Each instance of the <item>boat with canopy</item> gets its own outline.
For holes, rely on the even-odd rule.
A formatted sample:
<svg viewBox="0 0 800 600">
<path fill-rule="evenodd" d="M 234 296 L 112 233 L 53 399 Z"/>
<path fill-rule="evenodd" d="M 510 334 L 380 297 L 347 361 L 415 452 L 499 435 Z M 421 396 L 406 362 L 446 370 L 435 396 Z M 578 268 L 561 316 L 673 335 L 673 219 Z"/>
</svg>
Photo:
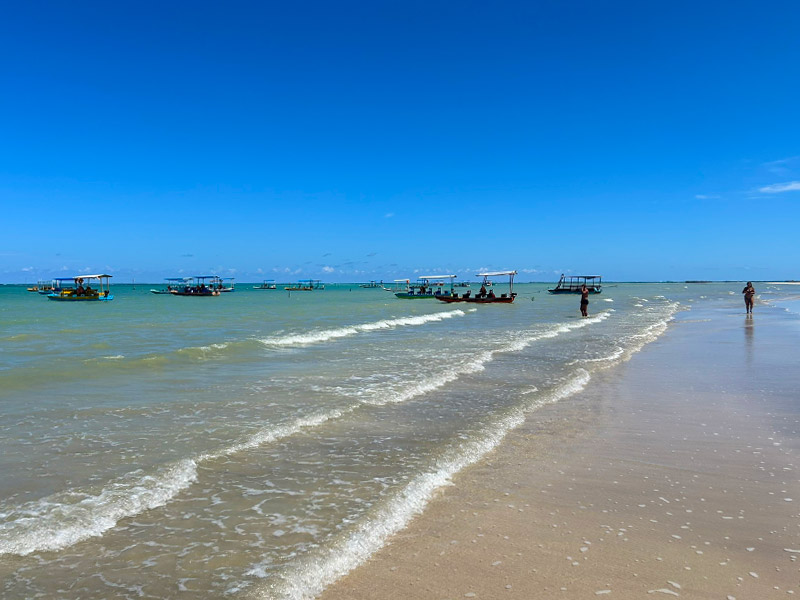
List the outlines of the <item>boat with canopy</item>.
<svg viewBox="0 0 800 600">
<path fill-rule="evenodd" d="M 602 285 L 601 276 L 566 276 L 562 274 L 560 279 L 555 288 L 547 289 L 550 294 L 562 294 L 566 293 L 577 294 L 581 294 L 583 285 L 585 284 L 590 294 L 598 294 L 602 292 Z"/>
<path fill-rule="evenodd" d="M 473 295 L 471 290 L 460 295 L 456 294 L 449 297 L 443 296 L 437 296 L 438 300 L 449 303 L 456 302 L 481 303 L 481 304 L 500 303 L 508 304 L 513 302 L 517 294 L 513 290 L 513 278 L 518 273 L 514 270 L 512 271 L 499 271 L 478 273 L 477 276 L 483 277 L 483 281 L 480 290 L 477 294 Z M 508 276 L 509 280 L 508 292 L 497 295 L 494 290 L 494 285 L 490 278 Z"/>
<path fill-rule="evenodd" d="M 189 278 L 184 282 L 174 287 L 170 292 L 173 295 L 180 296 L 203 297 L 219 296 L 222 285 L 221 279 L 215 275 L 207 276 L 196 276 Z"/>
<path fill-rule="evenodd" d="M 458 275 L 437 275 L 433 276 L 420 276 L 415 284 L 410 284 L 408 279 L 394 281 L 399 282 L 406 282 L 406 289 L 401 291 L 395 292 L 395 296 L 402 299 L 417 299 L 447 297 L 453 297 L 453 281 Z"/>
<path fill-rule="evenodd" d="M 285 290 L 290 291 L 303 291 L 324 290 L 325 288 L 324 284 L 322 284 L 320 280 L 306 279 L 308 280 L 299 280 L 298 284 L 284 287 Z"/>
<path fill-rule="evenodd" d="M 172 295 L 173 291 L 179 286 L 188 284 L 192 279 L 188 277 L 178 277 L 176 278 L 164 278 L 167 283 L 165 289 L 150 289 L 151 293 L 159 295 Z"/>
<path fill-rule="evenodd" d="M 257 286 L 253 286 L 253 290 L 276 290 L 278 286 L 274 283 L 274 279 L 266 279 L 268 280 L 263 280 L 262 284 Z"/>
<path fill-rule="evenodd" d="M 106 274 L 91 274 L 87 275 L 79 275 L 68 278 L 57 278 L 53 280 L 53 291 L 46 296 L 49 300 L 74 302 L 77 301 L 110 301 L 114 299 L 114 295 L 110 295 L 110 290 L 109 279 L 113 276 Z M 92 281 L 97 283 L 95 289 L 91 285 Z M 72 286 L 67 282 L 72 282 Z"/>
</svg>

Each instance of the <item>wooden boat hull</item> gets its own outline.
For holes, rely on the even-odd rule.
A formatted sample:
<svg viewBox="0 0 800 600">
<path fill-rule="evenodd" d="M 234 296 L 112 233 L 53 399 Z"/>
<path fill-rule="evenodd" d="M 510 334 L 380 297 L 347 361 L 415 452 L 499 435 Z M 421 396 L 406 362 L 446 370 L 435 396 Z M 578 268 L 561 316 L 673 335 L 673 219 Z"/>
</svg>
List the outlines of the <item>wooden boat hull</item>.
<svg viewBox="0 0 800 600">
<path fill-rule="evenodd" d="M 548 289 L 548 292 L 552 294 L 581 294 L 583 290 L 579 289 L 572 290 L 570 289 L 561 289 L 556 288 L 552 289 Z M 593 288 L 588 288 L 589 294 L 600 294 L 603 290 L 597 290 Z"/>
<path fill-rule="evenodd" d="M 46 297 L 50 300 L 72 302 L 102 301 L 110 301 L 114 299 L 113 295 L 104 296 L 102 295 L 83 296 L 51 294 Z"/>
<path fill-rule="evenodd" d="M 404 292 L 395 293 L 395 296 L 402 299 L 430 299 L 438 297 L 431 294 L 409 294 Z"/>
<path fill-rule="evenodd" d="M 449 303 L 461 302 L 486 304 L 503 303 L 508 304 L 513 303 L 516 296 L 515 293 L 512 297 L 497 297 L 493 298 L 485 297 L 469 297 L 465 298 L 461 297 L 436 297 L 438 300 Z"/>
<path fill-rule="evenodd" d="M 189 297 L 214 297 L 220 295 L 219 291 L 208 292 L 204 293 L 188 293 L 172 291 L 171 294 L 176 296 Z"/>
</svg>

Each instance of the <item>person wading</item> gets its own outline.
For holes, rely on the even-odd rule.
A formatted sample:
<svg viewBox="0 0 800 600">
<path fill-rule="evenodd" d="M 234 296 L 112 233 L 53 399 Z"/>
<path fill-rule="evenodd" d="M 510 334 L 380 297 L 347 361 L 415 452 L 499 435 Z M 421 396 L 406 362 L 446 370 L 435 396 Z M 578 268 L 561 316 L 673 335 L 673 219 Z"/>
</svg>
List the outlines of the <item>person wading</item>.
<svg viewBox="0 0 800 600">
<path fill-rule="evenodd" d="M 588 318 L 588 306 L 589 302 L 588 298 L 589 294 L 589 291 L 586 285 L 584 284 L 581 289 L 581 296 L 580 307 L 581 315 Z"/>
<path fill-rule="evenodd" d="M 755 290 L 751 282 L 747 282 L 746 287 L 741 291 L 744 295 L 744 299 L 747 313 L 751 314 L 753 309 Z"/>
</svg>

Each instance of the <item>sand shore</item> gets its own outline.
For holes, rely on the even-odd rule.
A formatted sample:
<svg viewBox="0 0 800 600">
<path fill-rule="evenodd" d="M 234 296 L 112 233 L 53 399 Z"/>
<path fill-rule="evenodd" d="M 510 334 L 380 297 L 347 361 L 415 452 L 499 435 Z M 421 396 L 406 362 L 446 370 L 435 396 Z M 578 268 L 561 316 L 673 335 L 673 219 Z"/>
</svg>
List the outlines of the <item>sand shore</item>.
<svg viewBox="0 0 800 600">
<path fill-rule="evenodd" d="M 728 308 L 699 308 L 681 314 L 665 334 L 626 363 L 595 375 L 584 393 L 536 411 L 485 460 L 459 474 L 411 525 L 368 561 L 326 590 L 322 600 L 504 598 L 619 598 L 672 597 L 731 600 L 800 597 L 800 492 L 798 454 L 800 450 L 800 352 L 800 329 L 777 309 L 760 309 L 751 320 Z"/>
</svg>

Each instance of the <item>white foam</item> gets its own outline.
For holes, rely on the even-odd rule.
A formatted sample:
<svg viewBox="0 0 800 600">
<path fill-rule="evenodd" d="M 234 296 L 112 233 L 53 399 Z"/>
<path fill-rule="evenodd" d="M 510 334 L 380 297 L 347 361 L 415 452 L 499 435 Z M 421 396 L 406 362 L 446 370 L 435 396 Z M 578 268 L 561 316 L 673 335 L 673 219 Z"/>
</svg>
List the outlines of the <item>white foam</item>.
<svg viewBox="0 0 800 600">
<path fill-rule="evenodd" d="M 453 475 L 479 460 L 497 446 L 510 431 L 524 422 L 526 413 L 544 404 L 557 401 L 583 389 L 590 379 L 588 372 L 580 368 L 571 380 L 549 394 L 512 411 L 489 426 L 478 436 L 457 446 L 440 458 L 430 470 L 421 473 L 369 517 L 362 520 L 344 537 L 324 549 L 309 554 L 279 575 L 280 580 L 257 592 L 259 596 L 276 600 L 309 600 L 316 597 L 329 585 L 363 562 L 384 545 L 388 538 L 405 527 L 415 515 L 421 513 L 437 489 L 449 484 Z M 264 565 L 254 565 L 246 574 L 264 577 Z"/>
<path fill-rule="evenodd" d="M 166 466 L 154 475 L 144 475 L 138 470 L 106 485 L 98 495 L 87 495 L 73 490 L 38 500 L 18 507 L 2 517 L 14 519 L 0 524 L 0 554 L 8 553 L 26 555 L 32 552 L 62 549 L 88 538 L 101 535 L 122 519 L 165 504 L 197 479 L 197 464 L 228 456 L 288 437 L 304 429 L 316 427 L 353 411 L 362 404 L 380 405 L 407 401 L 439 388 L 463 375 L 480 371 L 498 353 L 519 351 L 538 340 L 555 337 L 563 333 L 605 320 L 614 309 L 568 324 L 557 325 L 547 331 L 530 335 L 511 342 L 495 350 L 482 352 L 459 367 L 450 369 L 434 377 L 418 382 L 399 393 L 378 398 L 364 399 L 351 406 L 299 418 L 287 424 L 265 428 L 238 442 L 217 451 L 178 461 Z M 407 324 L 411 320 L 418 324 L 438 315 L 440 319 L 465 314 L 461 309 L 443 313 L 393 320 Z M 70 497 L 85 496 L 78 502 L 69 502 Z"/>
<path fill-rule="evenodd" d="M 440 321 L 457 316 L 463 316 L 467 314 L 462 310 L 458 309 L 450 311 L 431 313 L 423 315 L 404 317 L 393 319 L 389 319 L 368 323 L 313 332 L 260 339 L 261 343 L 268 346 L 279 347 L 305 346 L 354 335 L 364 332 L 393 329 L 398 327 L 417 326 Z"/>
<path fill-rule="evenodd" d="M 14 519 L 0 524 L 0 554 L 15 554 L 24 556 L 36 551 L 50 551 L 64 548 L 91 537 L 99 536 L 116 525 L 119 520 L 165 504 L 178 493 L 197 479 L 197 463 L 191 459 L 185 459 L 167 466 L 154 475 L 142 475 L 140 471 L 134 472 L 108 485 L 98 495 L 87 495 L 78 502 L 74 502 L 74 493 L 62 493 L 24 504 L 3 515 Z"/>
<path fill-rule="evenodd" d="M 463 375 L 476 373 L 485 369 L 485 365 L 494 359 L 497 354 L 521 351 L 537 341 L 556 337 L 561 334 L 593 324 L 601 322 L 611 314 L 611 309 L 592 317 L 568 324 L 559 324 L 544 332 L 537 333 L 522 337 L 493 350 L 487 350 L 477 354 L 469 360 L 458 366 L 451 367 L 444 372 L 420 381 L 408 386 L 402 391 L 371 398 L 365 399 L 364 403 L 374 405 L 384 405 L 390 403 L 401 403 L 440 388 L 458 379 Z"/>
</svg>

